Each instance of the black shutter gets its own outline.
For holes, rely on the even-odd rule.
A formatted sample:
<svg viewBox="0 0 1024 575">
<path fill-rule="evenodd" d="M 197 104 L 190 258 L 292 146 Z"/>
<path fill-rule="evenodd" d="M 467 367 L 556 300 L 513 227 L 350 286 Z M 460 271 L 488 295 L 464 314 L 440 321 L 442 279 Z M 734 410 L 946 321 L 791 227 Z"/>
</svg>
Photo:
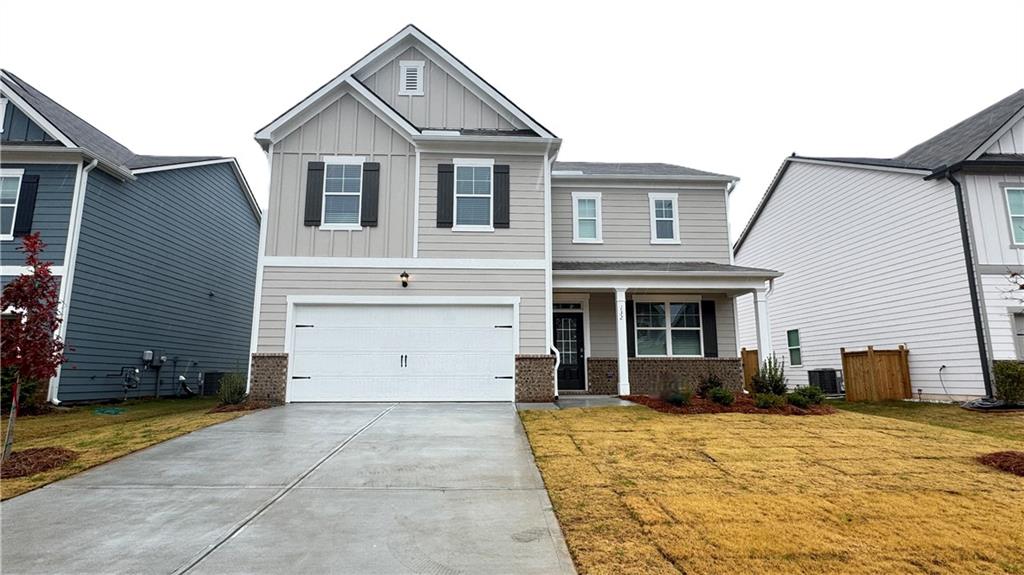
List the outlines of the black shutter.
<svg viewBox="0 0 1024 575">
<path fill-rule="evenodd" d="M 361 226 L 374 227 L 378 225 L 379 185 L 380 179 L 380 164 L 377 162 L 364 162 L 362 170 Z"/>
<path fill-rule="evenodd" d="M 324 162 L 313 161 L 308 163 L 307 170 L 307 181 L 305 203 L 304 226 L 320 226 L 321 222 L 323 195 L 324 176 L 325 166 Z"/>
<path fill-rule="evenodd" d="M 32 226 L 39 181 L 39 175 L 23 175 L 18 197 L 16 218 L 13 227 L 13 236 L 22 236 L 30 234 Z"/>
<path fill-rule="evenodd" d="M 631 300 L 626 300 L 626 312 L 627 334 L 627 357 L 636 357 L 635 326 L 635 317 L 634 302 Z"/>
<path fill-rule="evenodd" d="M 493 165 L 494 186 L 493 189 L 494 194 L 493 201 L 493 228 L 510 228 L 510 186 L 509 165 Z"/>
<path fill-rule="evenodd" d="M 436 226 L 439 228 L 453 228 L 454 189 L 454 164 L 438 164 L 437 187 L 437 221 Z"/>
<path fill-rule="evenodd" d="M 704 357 L 711 358 L 719 358 L 717 334 L 716 309 L 715 302 L 710 300 L 702 300 L 700 305 L 701 309 L 702 326 Z"/>
</svg>

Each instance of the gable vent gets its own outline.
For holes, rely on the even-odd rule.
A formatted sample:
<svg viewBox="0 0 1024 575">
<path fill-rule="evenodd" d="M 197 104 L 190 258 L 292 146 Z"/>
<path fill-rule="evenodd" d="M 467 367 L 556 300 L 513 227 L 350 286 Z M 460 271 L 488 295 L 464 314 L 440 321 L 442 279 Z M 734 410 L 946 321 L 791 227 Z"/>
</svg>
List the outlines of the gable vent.
<svg viewBox="0 0 1024 575">
<path fill-rule="evenodd" d="M 424 68 L 424 61 L 400 61 L 400 80 L 399 95 L 405 95 L 416 96 L 423 95 L 423 88 L 424 80 L 423 76 Z"/>
</svg>

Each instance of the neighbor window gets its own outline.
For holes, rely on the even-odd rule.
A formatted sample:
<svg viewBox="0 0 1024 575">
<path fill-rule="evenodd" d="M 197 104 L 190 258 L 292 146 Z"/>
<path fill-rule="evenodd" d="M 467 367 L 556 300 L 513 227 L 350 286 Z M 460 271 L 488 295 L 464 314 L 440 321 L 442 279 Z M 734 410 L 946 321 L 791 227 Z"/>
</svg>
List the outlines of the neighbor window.
<svg viewBox="0 0 1024 575">
<path fill-rule="evenodd" d="M 662 302 L 638 301 L 633 304 L 636 329 L 636 356 L 703 356 L 702 344 L 700 303 L 696 301 L 688 302 L 676 302 L 670 301 Z"/>
<path fill-rule="evenodd" d="M 1024 245 L 1024 188 L 1007 188 L 1006 191 L 1011 230 L 1013 243 L 1016 245 Z"/>
<path fill-rule="evenodd" d="M 322 227 L 330 229 L 361 229 L 360 220 L 363 158 L 325 158 L 324 193 Z"/>
<path fill-rule="evenodd" d="M 13 231 L 23 171 L 19 169 L 5 169 L 0 171 L 0 238 L 7 239 L 13 239 Z"/>
<path fill-rule="evenodd" d="M 678 209 L 677 205 L 678 195 L 674 193 L 649 193 L 650 213 L 651 243 L 679 243 L 678 228 Z"/>
<path fill-rule="evenodd" d="M 416 96 L 424 94 L 423 86 L 424 82 L 423 74 L 424 70 L 424 61 L 400 61 L 400 80 L 399 95 L 405 95 Z"/>
<path fill-rule="evenodd" d="M 787 330 L 787 342 L 789 354 L 789 361 L 791 366 L 801 366 L 802 364 L 799 330 Z"/>
<path fill-rule="evenodd" d="M 573 239 L 574 243 L 602 243 L 601 194 L 597 192 L 572 192 L 574 231 Z"/>
<path fill-rule="evenodd" d="M 481 160 L 455 160 L 455 230 L 484 231 L 492 231 L 493 162 Z"/>
</svg>

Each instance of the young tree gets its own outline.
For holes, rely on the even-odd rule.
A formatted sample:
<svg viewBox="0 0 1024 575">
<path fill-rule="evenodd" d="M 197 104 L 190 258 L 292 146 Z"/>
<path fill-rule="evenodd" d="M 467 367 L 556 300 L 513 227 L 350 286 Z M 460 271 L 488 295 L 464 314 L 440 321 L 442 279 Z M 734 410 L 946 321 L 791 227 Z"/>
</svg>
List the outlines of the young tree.
<svg viewBox="0 0 1024 575">
<path fill-rule="evenodd" d="M 37 232 L 23 237 L 23 245 L 18 249 L 25 253 L 25 265 L 32 272 L 18 276 L 5 286 L 0 297 L 0 308 L 15 317 L 0 322 L 0 361 L 5 369 L 11 369 L 14 373 L 11 394 L 11 409 L 2 457 L 3 461 L 9 457 L 13 443 L 15 420 L 20 408 L 19 397 L 21 385 L 30 382 L 37 383 L 37 392 L 31 401 L 41 404 L 45 401 L 45 382 L 55 375 L 59 366 L 65 362 L 64 345 L 57 333 L 62 320 L 59 315 L 59 279 L 52 275 L 51 264 L 39 258 L 45 246 Z"/>
</svg>

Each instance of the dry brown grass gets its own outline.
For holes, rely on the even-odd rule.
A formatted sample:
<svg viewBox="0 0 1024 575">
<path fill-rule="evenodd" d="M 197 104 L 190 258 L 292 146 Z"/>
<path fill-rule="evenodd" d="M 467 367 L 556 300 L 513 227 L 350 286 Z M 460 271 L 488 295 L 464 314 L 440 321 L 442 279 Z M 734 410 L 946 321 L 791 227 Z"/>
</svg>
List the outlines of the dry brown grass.
<svg viewBox="0 0 1024 575">
<path fill-rule="evenodd" d="M 849 413 L 820 417 L 793 417 L 735 414 L 683 416 L 658 413 L 643 407 L 522 412 L 522 417 L 539 466 L 578 569 L 585 574 L 675 573 L 757 573 L 958 574 L 1024 573 L 1024 479 L 981 466 L 973 458 L 987 452 L 1021 448 L 1024 443 L 906 421 Z"/>
</svg>

